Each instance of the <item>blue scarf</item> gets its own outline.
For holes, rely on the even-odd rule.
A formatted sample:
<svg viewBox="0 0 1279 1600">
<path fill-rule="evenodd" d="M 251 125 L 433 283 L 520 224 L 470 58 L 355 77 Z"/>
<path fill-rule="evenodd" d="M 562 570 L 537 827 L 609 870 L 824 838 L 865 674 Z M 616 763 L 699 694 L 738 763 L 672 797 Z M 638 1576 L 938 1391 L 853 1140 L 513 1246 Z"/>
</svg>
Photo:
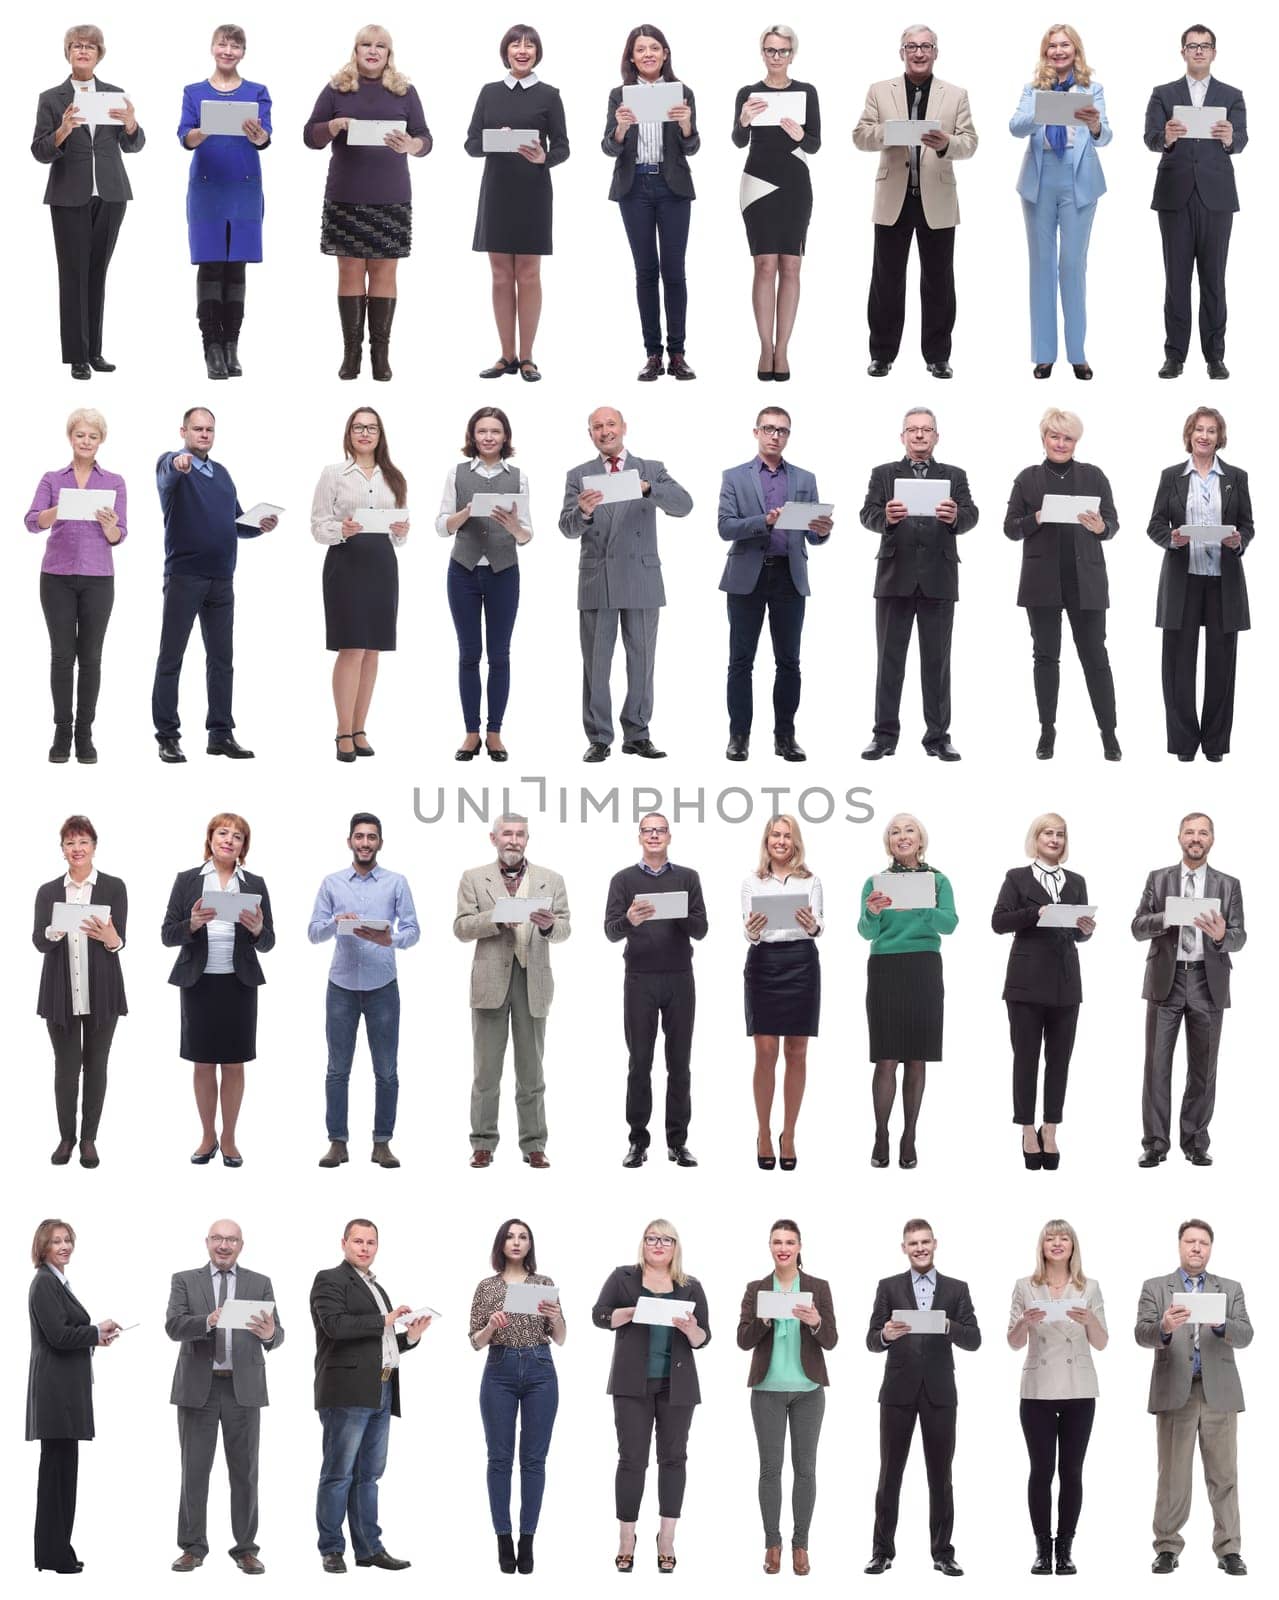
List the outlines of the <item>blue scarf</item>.
<svg viewBox="0 0 1279 1600">
<path fill-rule="evenodd" d="M 1047 129 L 1048 143 L 1058 159 L 1064 157 L 1067 146 L 1067 129 L 1061 125 L 1049 125 Z M 1073 69 L 1064 81 L 1060 81 L 1053 85 L 1053 92 L 1066 93 L 1076 85 Z"/>
</svg>

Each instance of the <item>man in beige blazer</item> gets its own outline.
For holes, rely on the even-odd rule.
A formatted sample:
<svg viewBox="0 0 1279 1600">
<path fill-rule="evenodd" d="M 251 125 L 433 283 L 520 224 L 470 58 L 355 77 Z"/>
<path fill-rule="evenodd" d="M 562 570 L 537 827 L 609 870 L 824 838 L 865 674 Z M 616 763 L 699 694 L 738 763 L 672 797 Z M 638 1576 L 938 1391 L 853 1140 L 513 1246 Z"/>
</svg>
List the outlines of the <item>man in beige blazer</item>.
<svg viewBox="0 0 1279 1600">
<path fill-rule="evenodd" d="M 905 66 L 904 75 L 872 85 L 852 138 L 857 149 L 880 154 L 873 210 L 875 229 L 874 256 L 868 307 L 870 361 L 869 376 L 882 377 L 890 371 L 899 349 L 905 320 L 906 277 L 912 237 L 917 241 L 920 265 L 921 345 L 924 360 L 932 376 L 948 380 L 953 374 L 949 362 L 956 307 L 953 267 L 954 235 L 959 219 L 954 162 L 972 156 L 978 143 L 965 90 L 933 76 L 938 50 L 937 35 L 931 28 L 916 25 L 903 32 L 899 54 Z M 888 142 L 903 131 L 888 124 L 924 120 L 936 126 L 920 135 L 920 144 Z"/>
<path fill-rule="evenodd" d="M 1254 1337 L 1240 1284 L 1207 1271 L 1215 1234 L 1203 1219 L 1190 1218 L 1179 1229 L 1179 1267 L 1170 1274 L 1146 1280 L 1142 1288 L 1135 1331 L 1137 1343 L 1155 1351 L 1148 1409 L 1157 1419 L 1158 1479 L 1153 1527 L 1156 1556 L 1151 1571 L 1162 1576 L 1175 1570 L 1185 1542 L 1180 1531 L 1190 1515 L 1194 1448 L 1197 1439 L 1214 1520 L 1213 1547 L 1220 1568 L 1230 1575 L 1245 1575 L 1247 1570 L 1240 1554 L 1240 1526 L 1237 1485 L 1237 1415 L 1245 1408 L 1234 1352 L 1247 1346 Z M 1217 1323 L 1192 1319 L 1190 1305 L 1173 1303 L 1179 1294 L 1186 1301 L 1196 1293 L 1225 1295 L 1224 1317 Z"/>
<path fill-rule="evenodd" d="M 570 914 L 562 877 L 527 861 L 528 823 L 525 816 L 504 813 L 495 819 L 489 838 L 497 853 L 495 861 L 462 874 L 453 931 L 460 941 L 475 941 L 470 990 L 474 1047 L 474 1073 L 471 1100 L 472 1168 L 490 1167 L 499 1138 L 498 1121 L 500 1086 L 508 1035 L 513 1035 L 518 1135 L 525 1162 L 537 1169 L 547 1168 L 543 1065 L 545 1022 L 554 992 L 549 946 L 570 937 Z"/>
</svg>

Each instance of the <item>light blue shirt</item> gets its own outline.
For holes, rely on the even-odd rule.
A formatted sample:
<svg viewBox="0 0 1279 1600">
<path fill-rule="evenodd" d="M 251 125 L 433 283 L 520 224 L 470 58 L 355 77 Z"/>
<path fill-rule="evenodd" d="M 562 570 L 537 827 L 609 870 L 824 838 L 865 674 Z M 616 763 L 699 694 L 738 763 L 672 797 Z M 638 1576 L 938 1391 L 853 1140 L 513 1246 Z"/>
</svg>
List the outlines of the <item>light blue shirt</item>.
<svg viewBox="0 0 1279 1600">
<path fill-rule="evenodd" d="M 193 452 L 189 452 L 190 456 L 192 469 L 209 478 L 215 477 L 213 465 L 207 458 L 203 458 Z"/>
<path fill-rule="evenodd" d="M 1192 528 L 1196 526 L 1221 526 L 1222 510 L 1221 484 L 1223 475 L 1219 460 L 1215 457 L 1206 477 L 1201 476 L 1195 467 L 1192 458 L 1188 459 L 1184 474 L 1190 479 L 1187 498 L 1187 525 Z M 1221 575 L 1221 546 L 1195 541 L 1192 535 L 1189 550 L 1189 572 L 1195 575 L 1216 577 Z"/>
<path fill-rule="evenodd" d="M 352 865 L 326 877 L 319 888 L 308 929 L 309 941 L 317 944 L 336 936 L 336 914 L 351 911 L 362 917 L 384 919 L 390 922 L 392 944 L 388 948 L 358 937 L 337 939 L 328 979 L 337 986 L 351 991 L 368 991 L 381 988 L 396 980 L 396 950 L 410 948 L 418 942 L 420 932 L 412 896 L 405 877 L 377 865 L 368 873 L 361 873 Z"/>
<path fill-rule="evenodd" d="M 932 1310 L 937 1287 L 937 1277 L 935 1268 L 930 1268 L 926 1274 L 919 1274 L 912 1267 L 911 1274 L 917 1309 L 921 1311 Z"/>
</svg>

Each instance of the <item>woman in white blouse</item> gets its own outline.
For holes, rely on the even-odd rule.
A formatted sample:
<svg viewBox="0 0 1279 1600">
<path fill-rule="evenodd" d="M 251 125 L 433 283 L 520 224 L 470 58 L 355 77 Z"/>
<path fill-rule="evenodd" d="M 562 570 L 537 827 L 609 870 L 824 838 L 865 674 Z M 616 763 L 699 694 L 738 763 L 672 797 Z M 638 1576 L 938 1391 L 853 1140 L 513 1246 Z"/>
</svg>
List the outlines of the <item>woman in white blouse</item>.
<svg viewBox="0 0 1279 1600">
<path fill-rule="evenodd" d="M 395 651 L 398 602 L 398 565 L 394 550 L 406 542 L 410 529 L 408 515 L 389 519 L 386 513 L 406 507 L 407 480 L 392 462 L 382 420 L 375 410 L 365 407 L 352 412 L 344 431 L 344 461 L 324 467 L 314 494 L 311 516 L 312 537 L 327 547 L 323 576 L 327 649 L 337 652 L 332 683 L 336 714 L 336 760 L 347 763 L 375 754 L 364 732 L 382 651 Z"/>
<path fill-rule="evenodd" d="M 744 880 L 741 893 L 744 933 L 751 945 L 744 973 L 746 1027 L 755 1044 L 754 1097 L 758 1122 L 757 1159 L 759 1168 L 769 1170 L 779 1163 L 772 1149 L 771 1119 L 779 1045 L 785 1058 L 780 1165 L 783 1171 L 796 1168 L 795 1128 L 805 1088 L 808 1040 L 817 1035 L 820 1012 L 820 969 L 815 941 L 824 928 L 821 881 L 805 866 L 802 834 L 796 817 L 784 813 L 771 818 L 762 838 L 759 866 Z M 767 910 L 762 902 L 784 896 L 774 911 Z M 804 904 L 793 905 L 795 896 L 803 897 Z"/>
<path fill-rule="evenodd" d="M 1030 1277 L 1018 1280 L 1013 1293 L 1007 1338 L 1010 1347 L 1027 1351 L 1021 1382 L 1020 1419 L 1030 1459 L 1028 1501 L 1038 1551 L 1031 1573 L 1046 1576 L 1054 1571 L 1052 1525 L 1052 1481 L 1055 1468 L 1059 1479 L 1055 1567 L 1056 1574 L 1075 1574 L 1071 1547 L 1082 1503 L 1082 1469 L 1093 1423 L 1098 1386 L 1091 1351 L 1104 1349 L 1109 1341 L 1099 1284 L 1084 1275 L 1078 1238 L 1070 1223 L 1056 1218 L 1043 1225 L 1037 1246 L 1035 1270 Z"/>
</svg>

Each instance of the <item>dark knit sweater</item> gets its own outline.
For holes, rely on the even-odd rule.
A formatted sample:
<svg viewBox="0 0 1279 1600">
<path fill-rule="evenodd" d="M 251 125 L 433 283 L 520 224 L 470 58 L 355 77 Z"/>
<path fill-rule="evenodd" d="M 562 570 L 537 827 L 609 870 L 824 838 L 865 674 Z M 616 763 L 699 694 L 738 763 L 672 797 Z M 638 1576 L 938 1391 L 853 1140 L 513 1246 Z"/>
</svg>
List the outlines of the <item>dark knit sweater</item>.
<svg viewBox="0 0 1279 1600">
<path fill-rule="evenodd" d="M 608 892 L 604 925 L 607 938 L 613 942 L 626 940 L 625 960 L 628 973 L 666 973 L 692 971 L 691 939 L 703 939 L 708 925 L 700 880 L 695 870 L 673 864 L 657 877 L 643 871 L 637 863 L 613 875 Z M 651 920 L 633 927 L 625 915 L 635 897 L 687 890 L 689 914 L 684 919 Z"/>
<path fill-rule="evenodd" d="M 234 484 L 225 468 L 212 461 L 213 477 L 206 476 L 193 465 L 189 472 L 180 473 L 172 465 L 176 452 L 167 452 L 157 460 L 157 482 L 165 529 L 165 576 L 176 575 L 214 579 L 230 579 L 235 571 L 239 538 L 259 536 L 260 528 L 237 525 L 236 518 L 241 512 Z"/>
</svg>

